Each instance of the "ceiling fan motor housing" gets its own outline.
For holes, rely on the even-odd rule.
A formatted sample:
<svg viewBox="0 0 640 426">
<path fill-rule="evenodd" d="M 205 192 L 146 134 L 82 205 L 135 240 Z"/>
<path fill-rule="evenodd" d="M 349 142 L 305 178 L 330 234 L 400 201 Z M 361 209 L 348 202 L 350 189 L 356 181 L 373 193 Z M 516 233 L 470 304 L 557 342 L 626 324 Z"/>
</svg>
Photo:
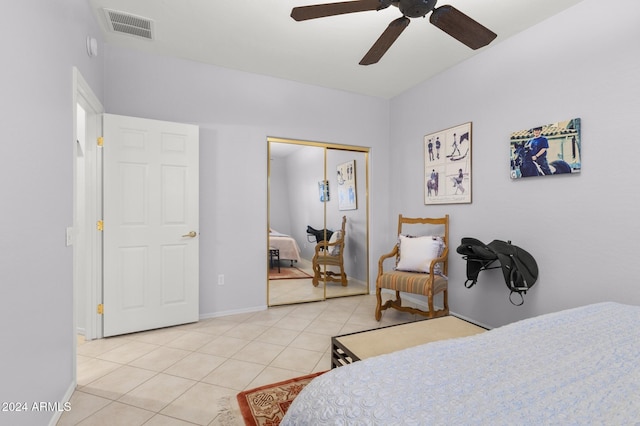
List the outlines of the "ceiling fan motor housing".
<svg viewBox="0 0 640 426">
<path fill-rule="evenodd" d="M 433 10 L 438 0 L 400 0 L 398 6 L 403 15 L 412 18 L 423 17 L 427 14 Z"/>
</svg>

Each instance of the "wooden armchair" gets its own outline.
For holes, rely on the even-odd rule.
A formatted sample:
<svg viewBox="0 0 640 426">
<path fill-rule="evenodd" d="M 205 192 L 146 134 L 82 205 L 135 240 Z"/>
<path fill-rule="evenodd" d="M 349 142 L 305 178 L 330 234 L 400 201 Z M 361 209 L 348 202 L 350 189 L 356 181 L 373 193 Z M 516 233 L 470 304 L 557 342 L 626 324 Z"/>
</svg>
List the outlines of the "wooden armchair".
<svg viewBox="0 0 640 426">
<path fill-rule="evenodd" d="M 449 234 L 449 219 L 448 215 L 442 218 L 406 218 L 399 214 L 398 231 L 399 241 L 391 252 L 380 257 L 378 264 L 378 275 L 376 281 L 376 289 L 377 303 L 375 317 L 378 322 L 381 318 L 382 311 L 391 307 L 406 312 L 423 315 L 432 318 L 448 315 L 448 282 L 447 278 Z M 428 311 L 402 305 L 400 292 L 422 295 L 427 297 L 428 305 Z M 403 232 L 403 225 L 429 225 L 432 233 L 421 233 L 424 236 L 406 236 Z M 381 294 L 382 289 L 394 290 L 396 294 L 396 300 L 388 300 L 383 306 Z M 433 297 L 439 293 L 443 293 L 443 309 L 434 310 Z M 396 268 L 385 271 L 383 267 L 384 261 L 396 257 Z M 436 228 L 439 232 L 433 233 Z"/>
<path fill-rule="evenodd" d="M 329 241 L 322 241 L 318 242 L 315 248 L 315 253 L 312 260 L 314 275 L 312 282 L 314 286 L 318 286 L 320 281 L 339 282 L 344 286 L 348 285 L 347 276 L 344 270 L 344 262 L 343 258 L 346 232 L 345 233 L 346 220 L 346 216 L 343 216 L 341 230 L 334 232 Z M 339 269 L 339 273 L 328 269 L 330 267 Z"/>
</svg>

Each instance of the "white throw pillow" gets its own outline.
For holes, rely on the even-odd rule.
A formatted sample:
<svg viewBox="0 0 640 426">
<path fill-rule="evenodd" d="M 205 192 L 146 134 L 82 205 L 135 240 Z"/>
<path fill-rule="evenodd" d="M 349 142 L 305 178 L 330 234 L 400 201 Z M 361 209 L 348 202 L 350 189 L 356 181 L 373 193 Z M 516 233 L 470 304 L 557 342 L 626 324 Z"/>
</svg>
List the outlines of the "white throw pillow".
<svg viewBox="0 0 640 426">
<path fill-rule="evenodd" d="M 441 237 L 430 236 L 416 237 L 411 237 L 400 234 L 399 241 L 400 259 L 396 268 L 397 270 L 415 272 L 429 273 L 430 264 L 432 260 L 439 257 L 442 253 L 444 249 L 444 244 Z M 434 273 L 441 274 L 441 265 L 438 263 L 434 269 Z"/>
<path fill-rule="evenodd" d="M 341 231 L 339 230 L 333 233 L 329 241 L 330 244 L 334 243 L 341 238 Z M 336 256 L 340 254 L 340 245 L 330 246 L 330 250 L 329 254 L 333 256 Z"/>
</svg>

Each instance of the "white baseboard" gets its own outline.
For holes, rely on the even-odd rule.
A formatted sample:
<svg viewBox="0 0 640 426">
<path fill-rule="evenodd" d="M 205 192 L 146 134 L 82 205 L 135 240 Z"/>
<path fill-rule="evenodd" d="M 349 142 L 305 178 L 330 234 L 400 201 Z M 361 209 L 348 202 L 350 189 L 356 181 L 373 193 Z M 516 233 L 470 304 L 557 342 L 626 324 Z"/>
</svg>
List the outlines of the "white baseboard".
<svg viewBox="0 0 640 426">
<path fill-rule="evenodd" d="M 202 314 L 198 317 L 201 320 L 239 314 L 257 312 L 268 309 L 267 305 L 260 306 L 242 309 L 217 312 L 215 313 Z M 428 305 L 426 299 L 420 299 L 406 293 L 402 293 L 402 299 L 412 303 L 424 310 L 428 310 Z M 473 319 L 457 313 L 450 310 L 450 314 L 486 329 L 491 329 L 492 327 L 479 322 Z M 444 307 L 435 303 L 434 308 L 438 310 Z M 383 290 L 383 293 L 395 294 L 395 292 Z"/>
<path fill-rule="evenodd" d="M 65 407 L 66 403 L 70 402 L 72 396 L 77 386 L 75 380 L 70 384 L 70 385 L 62 399 L 61 403 L 61 407 Z M 64 411 L 54 411 L 50 423 L 49 421 L 49 426 L 56 426 L 62 415 Z"/>
<path fill-rule="evenodd" d="M 484 328 L 488 330 L 492 329 L 492 327 L 484 324 L 475 320 L 462 315 L 455 312 L 450 311 L 450 315 L 452 315 L 471 323 L 480 327 Z"/>
<path fill-rule="evenodd" d="M 424 300 L 413 297 L 411 294 L 403 293 L 401 294 L 402 299 L 410 302 L 416 305 L 421 309 L 428 310 L 428 303 L 425 298 Z M 467 317 L 450 310 L 450 315 L 452 315 L 471 323 L 486 329 L 489 330 L 493 327 L 489 326 Z M 440 305 L 434 304 L 434 308 L 437 310 L 444 308 Z M 387 293 L 395 295 L 395 292 L 391 291 Z M 387 291 L 382 291 L 386 293 Z"/>
<path fill-rule="evenodd" d="M 247 313 L 257 312 L 265 310 L 268 308 L 266 305 L 262 305 L 262 306 L 233 310 L 224 311 L 212 313 L 200 314 L 199 318 L 200 320 L 214 318 L 222 317 L 232 315 Z"/>
</svg>

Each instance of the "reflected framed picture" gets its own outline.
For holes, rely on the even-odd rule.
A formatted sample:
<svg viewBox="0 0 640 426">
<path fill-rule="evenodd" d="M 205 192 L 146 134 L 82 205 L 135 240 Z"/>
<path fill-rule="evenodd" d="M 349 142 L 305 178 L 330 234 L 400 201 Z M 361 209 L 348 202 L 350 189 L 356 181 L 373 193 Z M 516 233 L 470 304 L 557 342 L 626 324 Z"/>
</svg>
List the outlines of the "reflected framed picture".
<svg viewBox="0 0 640 426">
<path fill-rule="evenodd" d="M 337 171 L 338 197 L 339 210 L 357 210 L 357 205 L 356 176 L 355 171 L 355 160 L 352 160 L 337 166 Z"/>
<path fill-rule="evenodd" d="M 518 179 L 526 177 L 536 177 L 563 174 L 576 174 L 581 172 L 581 118 L 574 118 L 568 120 L 547 124 L 513 132 L 510 137 L 510 175 L 512 179 Z"/>
<path fill-rule="evenodd" d="M 424 197 L 426 205 L 437 204 L 448 204 L 471 203 L 472 187 L 471 161 L 472 157 L 472 123 L 468 122 L 457 126 L 426 135 L 424 139 Z"/>
<path fill-rule="evenodd" d="M 319 194 L 320 202 L 326 202 L 330 201 L 329 181 L 327 180 L 323 180 L 318 182 Z"/>
</svg>

